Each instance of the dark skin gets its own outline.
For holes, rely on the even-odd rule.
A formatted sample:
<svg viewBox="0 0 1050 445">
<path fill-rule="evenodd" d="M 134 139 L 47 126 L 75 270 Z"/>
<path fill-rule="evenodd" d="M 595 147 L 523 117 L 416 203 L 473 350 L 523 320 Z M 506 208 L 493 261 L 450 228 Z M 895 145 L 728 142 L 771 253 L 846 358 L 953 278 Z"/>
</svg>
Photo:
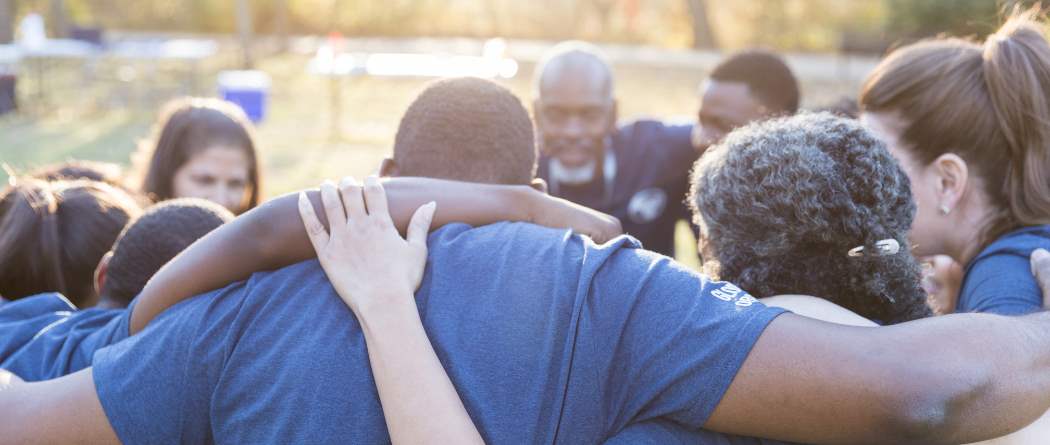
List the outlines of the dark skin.
<svg viewBox="0 0 1050 445">
<path fill-rule="evenodd" d="M 693 139 L 694 146 L 701 151 L 718 142 L 734 129 L 771 116 L 771 110 L 752 94 L 747 84 L 740 82 L 721 81 L 710 79 L 701 85 L 700 92 L 700 107 L 698 113 L 698 125 L 694 128 Z"/>
<path fill-rule="evenodd" d="M 245 279 L 254 272 L 274 269 L 317 257 L 299 218 L 297 194 L 293 193 L 269 201 L 215 230 L 196 242 L 158 271 L 139 295 L 130 320 L 130 334 L 138 332 L 160 312 L 184 299 Z M 526 221 L 553 227 L 571 227 L 602 242 L 622 233 L 619 223 L 615 218 L 545 194 L 535 188 L 542 188 L 542 182 L 532 186 L 508 186 L 477 184 L 421 178 L 390 178 L 384 182 L 390 204 L 390 213 L 399 231 L 404 232 L 415 210 L 430 201 L 438 203 L 432 228 L 454 222 L 481 225 L 502 221 Z M 318 215 L 324 214 L 318 191 L 313 190 L 306 192 Z M 388 159 L 383 168 L 386 173 L 396 173 L 396 165 Z M 322 223 L 327 226 L 327 220 L 322 216 Z M 188 281 L 182 277 L 195 277 Z"/>
<path fill-rule="evenodd" d="M 705 426 L 715 431 L 811 443 L 965 443 L 1001 436 L 1020 428 L 1039 417 L 1050 405 L 1050 312 L 1014 318 L 985 314 L 958 314 L 879 328 L 850 327 L 825 323 L 792 314 L 785 314 L 769 323 Z M 117 443 L 93 387 L 91 369 L 51 381 L 18 385 L 0 392 L 0 406 L 18 407 L 0 418 L 0 436 L 21 443 Z M 930 348 L 921 338 L 956 338 L 952 348 Z"/>
<path fill-rule="evenodd" d="M 591 161 L 601 157 L 605 138 L 616 131 L 617 105 L 612 93 L 612 73 L 604 63 L 587 55 L 569 53 L 553 59 L 546 64 L 537 85 L 538 93 L 533 105 L 541 152 L 545 155 L 557 158 L 564 165 L 570 167 L 580 167 Z"/>
<path fill-rule="evenodd" d="M 315 257 L 316 253 L 299 217 L 297 192 L 269 201 L 208 234 L 158 271 L 140 295 L 131 316 L 130 333 L 135 334 L 163 310 L 187 298 L 247 277 L 253 272 L 278 268 Z M 384 181 L 391 217 L 398 230 L 404 233 L 415 210 L 430 201 L 445 209 L 435 212 L 433 229 L 453 221 L 482 225 L 504 220 L 528 221 L 553 227 L 571 227 L 602 242 L 622 233 L 618 219 L 544 194 L 542 181 L 526 186 L 498 186 L 419 178 L 397 178 Z M 13 443 L 32 444 L 66 443 L 103 444 L 119 442 L 106 417 L 94 388 L 92 368 L 48 381 L 23 383 L 10 373 L 0 370 L 0 406 L 21 408 L 7 411 L 0 419 L 0 436 Z M 317 190 L 305 192 L 324 226 L 328 225 Z M 396 163 L 388 159 L 383 166 L 384 173 L 397 174 Z M 195 280 L 181 279 L 191 275 Z"/>
</svg>

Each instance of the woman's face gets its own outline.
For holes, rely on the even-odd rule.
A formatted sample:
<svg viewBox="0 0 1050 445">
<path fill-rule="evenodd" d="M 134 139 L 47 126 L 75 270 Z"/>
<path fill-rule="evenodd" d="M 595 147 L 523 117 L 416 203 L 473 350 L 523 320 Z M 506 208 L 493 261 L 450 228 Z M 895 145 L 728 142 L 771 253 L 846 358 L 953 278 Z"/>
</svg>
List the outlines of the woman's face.
<svg viewBox="0 0 1050 445">
<path fill-rule="evenodd" d="M 905 124 L 895 113 L 877 112 L 864 112 L 860 118 L 865 127 L 883 141 L 891 154 L 895 157 L 910 180 L 911 190 L 918 209 L 909 235 L 910 241 L 914 248 L 913 253 L 920 257 L 945 253 L 946 234 L 951 233 L 950 220 L 939 213 L 938 198 L 939 177 L 930 166 L 922 165 L 900 139 Z"/>
<path fill-rule="evenodd" d="M 207 148 L 193 156 L 175 172 L 173 179 L 173 190 L 175 198 L 202 198 L 220 204 L 236 214 L 245 211 L 250 198 L 250 160 L 242 148 L 219 145 Z"/>
</svg>

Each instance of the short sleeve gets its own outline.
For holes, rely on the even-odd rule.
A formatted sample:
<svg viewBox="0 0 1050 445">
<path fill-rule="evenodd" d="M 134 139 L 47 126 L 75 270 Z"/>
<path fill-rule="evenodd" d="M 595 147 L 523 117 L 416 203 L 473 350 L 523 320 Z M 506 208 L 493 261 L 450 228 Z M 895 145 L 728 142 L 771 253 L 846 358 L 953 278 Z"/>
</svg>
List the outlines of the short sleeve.
<svg viewBox="0 0 1050 445">
<path fill-rule="evenodd" d="M 993 313 L 1003 315 L 1025 315 L 1042 309 L 1042 293 L 1031 271 L 1029 259 L 1012 253 L 1000 253 L 978 259 L 969 269 L 964 279 L 956 312 L 974 312 Z"/>
<path fill-rule="evenodd" d="M 37 333 L 71 314 L 76 308 L 59 294 L 49 293 L 24 298 L 6 303 L 0 307 L 0 367 L 5 367 L 11 356 L 30 342 Z"/>
<path fill-rule="evenodd" d="M 581 389 L 578 399 L 603 400 L 602 412 L 596 422 L 606 422 L 606 431 L 617 431 L 632 422 L 658 418 L 667 418 L 688 428 L 700 429 L 720 401 L 752 347 L 768 324 L 784 310 L 765 306 L 733 284 L 711 281 L 663 257 L 638 249 L 623 249 L 610 258 L 593 280 L 585 314 L 580 323 L 576 361 L 581 361 L 579 376 L 572 385 Z"/>
<path fill-rule="evenodd" d="M 209 402 L 228 344 L 228 332 L 236 315 L 243 283 L 238 284 L 184 301 L 163 312 L 140 333 L 96 352 L 92 362 L 95 388 L 108 420 L 122 443 L 210 443 Z"/>
<path fill-rule="evenodd" d="M 93 355 L 98 350 L 121 340 L 127 337 L 128 311 L 121 309 L 87 309 L 68 313 L 36 332 L 31 340 L 23 345 L 5 360 L 4 366 L 27 380 L 34 381 L 53 379 L 84 369 L 91 365 Z"/>
<path fill-rule="evenodd" d="M 46 294 L 17 301 L 0 309 L 0 366 L 17 374 L 27 381 L 37 381 L 57 378 L 89 367 L 94 351 L 127 337 L 127 311 L 123 309 L 101 309 L 93 308 L 78 310 L 59 294 Z"/>
</svg>

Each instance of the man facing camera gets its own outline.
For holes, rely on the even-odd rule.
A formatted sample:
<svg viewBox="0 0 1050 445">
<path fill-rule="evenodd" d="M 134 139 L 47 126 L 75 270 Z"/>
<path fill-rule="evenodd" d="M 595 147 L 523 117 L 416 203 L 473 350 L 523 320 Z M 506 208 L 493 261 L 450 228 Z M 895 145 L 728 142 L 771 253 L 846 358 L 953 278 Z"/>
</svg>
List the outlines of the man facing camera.
<svg viewBox="0 0 1050 445">
<path fill-rule="evenodd" d="M 537 68 L 534 92 L 534 114 L 541 154 L 537 175 L 547 181 L 551 194 L 620 218 L 626 232 L 640 240 L 646 249 L 670 256 L 674 256 L 674 227 L 678 220 L 688 219 L 688 211 L 684 203 L 690 167 L 705 148 L 736 127 L 771 116 L 794 113 L 798 105 L 798 89 L 794 77 L 779 57 L 769 53 L 754 51 L 734 55 L 715 68 L 710 79 L 703 85 L 698 125 L 669 125 L 653 120 L 638 120 L 619 126 L 613 75 L 608 63 L 595 46 L 581 42 L 564 42 L 554 47 Z"/>
</svg>

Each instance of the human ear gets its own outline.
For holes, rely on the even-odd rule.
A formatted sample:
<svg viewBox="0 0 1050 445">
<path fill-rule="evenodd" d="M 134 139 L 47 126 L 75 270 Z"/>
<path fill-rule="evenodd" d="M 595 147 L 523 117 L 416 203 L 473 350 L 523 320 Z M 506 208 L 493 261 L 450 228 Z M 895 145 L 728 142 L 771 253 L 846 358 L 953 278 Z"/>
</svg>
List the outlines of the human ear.
<svg viewBox="0 0 1050 445">
<path fill-rule="evenodd" d="M 931 165 L 937 181 L 938 207 L 940 212 L 945 215 L 951 213 L 961 202 L 966 190 L 969 180 L 968 164 L 960 157 L 953 153 L 945 153 L 935 159 Z"/>
<path fill-rule="evenodd" d="M 111 250 L 106 253 L 101 259 L 94 272 L 94 276 L 95 294 L 101 296 L 102 294 L 102 290 L 104 286 L 108 270 L 108 267 L 113 255 L 113 251 Z"/>
<path fill-rule="evenodd" d="M 387 157 L 382 160 L 379 172 L 379 176 L 384 177 L 394 177 L 398 176 L 398 167 L 396 161 L 391 158 Z"/>
</svg>

